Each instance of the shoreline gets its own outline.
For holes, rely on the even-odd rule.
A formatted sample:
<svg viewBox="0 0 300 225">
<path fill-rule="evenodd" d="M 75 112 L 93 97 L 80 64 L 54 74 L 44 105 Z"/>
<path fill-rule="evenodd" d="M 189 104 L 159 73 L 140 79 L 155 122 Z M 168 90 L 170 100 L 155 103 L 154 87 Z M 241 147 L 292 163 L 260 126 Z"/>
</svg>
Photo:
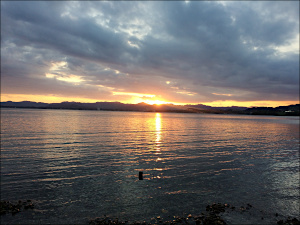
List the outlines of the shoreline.
<svg viewBox="0 0 300 225">
<path fill-rule="evenodd" d="M 261 215 L 253 215 L 251 211 L 254 207 L 249 203 L 244 206 L 237 207 L 226 203 L 214 203 L 208 206 L 207 204 L 205 211 L 200 213 L 196 215 L 188 214 L 181 216 L 169 216 L 165 218 L 160 216 L 153 217 L 147 223 L 146 220 L 141 221 L 137 220 L 135 221 L 121 220 L 104 215 L 103 217 L 98 217 L 94 219 L 90 219 L 84 224 L 89 225 L 216 225 L 239 224 L 244 224 L 240 217 L 249 217 L 253 219 L 260 220 L 261 223 L 252 223 L 255 224 L 266 224 L 289 225 L 300 225 L 300 221 L 295 216 L 294 218 L 287 216 L 280 215 L 277 213 L 273 213 L 272 220 L 274 222 L 267 222 L 271 220 L 270 215 L 265 214 L 261 211 Z M 34 202 L 31 200 L 20 200 L 15 204 L 9 201 L 5 200 L 1 200 L 0 209 L 0 215 L 2 216 L 7 214 L 11 214 L 13 216 L 18 213 L 22 213 L 23 211 L 32 210 L 36 209 Z"/>
<path fill-rule="evenodd" d="M 104 111 L 117 111 L 140 112 L 152 112 L 185 113 L 208 114 L 219 114 L 242 115 L 259 115 L 282 116 L 299 116 L 300 104 L 285 106 L 280 106 L 275 108 L 269 107 L 239 107 L 235 106 L 227 107 L 213 107 L 200 104 L 196 105 L 171 105 L 173 104 L 150 105 L 145 103 L 133 104 L 125 104 L 118 102 L 105 102 L 87 103 L 73 102 L 51 103 L 40 103 L 34 102 L 25 101 L 21 102 L 0 102 L 0 108 L 19 108 L 42 109 L 54 109 L 77 110 Z"/>
</svg>

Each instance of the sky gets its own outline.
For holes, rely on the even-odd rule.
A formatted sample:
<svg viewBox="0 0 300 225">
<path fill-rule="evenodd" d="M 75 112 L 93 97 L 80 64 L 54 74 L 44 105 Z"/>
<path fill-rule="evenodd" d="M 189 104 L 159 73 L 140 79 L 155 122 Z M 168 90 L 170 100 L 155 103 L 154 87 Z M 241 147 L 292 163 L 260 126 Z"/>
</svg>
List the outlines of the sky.
<svg viewBox="0 0 300 225">
<path fill-rule="evenodd" d="M 32 101 L 49 103 L 66 101 L 87 102 L 116 101 L 124 103 L 145 103 L 202 104 L 213 106 L 268 106 L 272 107 L 299 103 L 299 1 L 114 1 L 1 1 L 1 101 Z"/>
</svg>

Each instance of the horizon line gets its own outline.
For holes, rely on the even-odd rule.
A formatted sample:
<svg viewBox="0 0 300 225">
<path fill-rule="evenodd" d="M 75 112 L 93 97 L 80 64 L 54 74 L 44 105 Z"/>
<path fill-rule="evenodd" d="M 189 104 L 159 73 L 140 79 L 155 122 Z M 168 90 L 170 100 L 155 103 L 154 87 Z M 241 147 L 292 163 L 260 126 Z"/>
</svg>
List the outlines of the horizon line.
<svg viewBox="0 0 300 225">
<path fill-rule="evenodd" d="M 248 107 L 244 106 L 233 106 L 235 105 L 229 106 L 211 106 L 200 103 L 188 103 L 178 104 L 170 103 L 150 104 L 145 102 L 133 103 L 125 103 L 118 101 L 105 101 L 87 102 L 68 101 L 56 102 L 49 103 L 45 102 L 39 102 L 26 100 L 20 101 L 17 102 L 8 100 L 9 101 L 0 102 L 1 103 L 5 103 L 9 102 L 18 103 L 27 102 L 45 104 L 53 104 L 72 103 L 88 104 L 105 103 L 118 103 L 126 105 L 132 105 L 145 104 L 151 106 L 161 106 L 166 105 L 183 106 L 187 106 L 192 105 L 190 106 L 198 105 L 202 105 L 207 107 L 216 108 L 229 108 L 233 107 L 242 108 L 255 108 L 259 107 L 266 108 L 275 108 L 283 106 L 299 105 L 300 103 L 296 104 L 282 105 L 276 107 L 266 106 L 252 106 Z"/>
</svg>

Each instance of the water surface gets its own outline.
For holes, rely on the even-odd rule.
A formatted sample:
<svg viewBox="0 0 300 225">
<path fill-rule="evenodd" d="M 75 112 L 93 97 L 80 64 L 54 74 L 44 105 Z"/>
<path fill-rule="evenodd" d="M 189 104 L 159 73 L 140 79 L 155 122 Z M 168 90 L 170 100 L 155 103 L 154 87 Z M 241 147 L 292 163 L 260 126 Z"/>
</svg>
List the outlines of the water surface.
<svg viewBox="0 0 300 225">
<path fill-rule="evenodd" d="M 149 220 L 155 216 L 183 215 L 185 213 L 197 214 L 204 210 L 206 205 L 216 202 L 229 203 L 233 205 L 252 204 L 257 211 L 263 210 L 267 216 L 276 213 L 286 216 L 298 216 L 299 210 L 299 117 L 194 114 L 93 111 L 20 109 L 1 109 L 1 198 L 13 201 L 31 199 L 36 203 L 35 209 L 19 213 L 14 216 L 6 215 L 1 217 L 1 223 L 22 224 L 43 224 L 50 223 L 54 224 L 87 223 L 88 219 L 106 215 L 131 220 Z M 138 171 L 144 171 L 144 180 L 138 181 Z"/>
</svg>

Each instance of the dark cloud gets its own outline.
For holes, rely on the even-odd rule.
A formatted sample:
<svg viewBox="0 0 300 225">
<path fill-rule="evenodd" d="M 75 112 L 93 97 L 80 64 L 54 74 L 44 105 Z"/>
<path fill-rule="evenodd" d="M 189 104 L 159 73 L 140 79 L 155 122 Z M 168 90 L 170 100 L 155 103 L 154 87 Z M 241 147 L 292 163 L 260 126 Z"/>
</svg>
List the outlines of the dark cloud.
<svg viewBox="0 0 300 225">
<path fill-rule="evenodd" d="M 128 92 L 158 95 L 169 101 L 184 102 L 206 102 L 220 100 L 252 101 L 259 100 L 285 100 L 295 101 L 299 99 L 299 45 L 295 44 L 299 38 L 299 2 L 215 2 L 197 1 L 185 2 L 181 1 L 171 2 L 68 2 L 56 2 L 48 1 L 29 2 L 3 1 L 1 5 L 1 65 L 2 93 L 37 94 L 54 94 L 70 96 L 79 96 L 88 98 L 115 99 L 113 92 Z M 78 83 L 65 80 L 71 75 L 83 80 Z"/>
</svg>

